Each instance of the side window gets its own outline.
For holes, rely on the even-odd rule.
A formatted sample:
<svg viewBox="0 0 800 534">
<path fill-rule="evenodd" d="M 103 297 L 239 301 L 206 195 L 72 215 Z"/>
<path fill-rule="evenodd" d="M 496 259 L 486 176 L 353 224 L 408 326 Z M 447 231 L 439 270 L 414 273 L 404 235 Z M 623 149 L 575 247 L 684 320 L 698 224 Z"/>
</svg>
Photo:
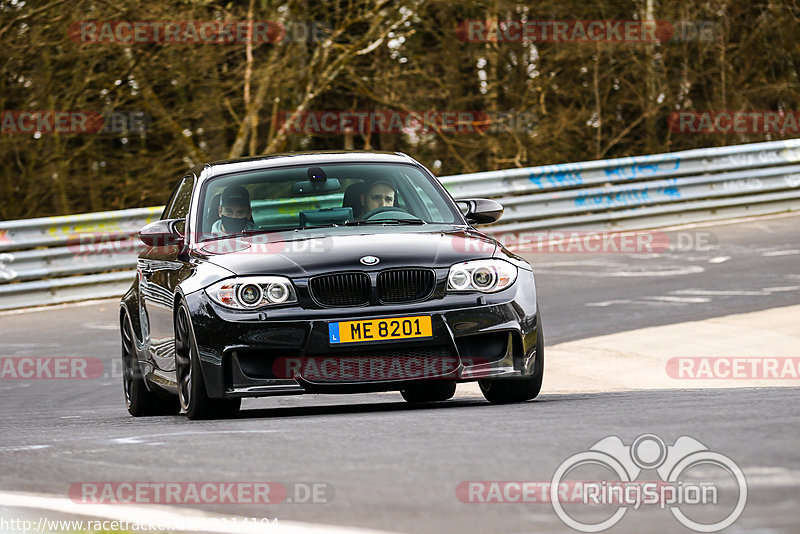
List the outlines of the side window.
<svg viewBox="0 0 800 534">
<path fill-rule="evenodd" d="M 186 175 L 182 180 L 175 190 L 167 207 L 162 218 L 167 219 L 183 219 L 188 215 L 191 199 L 194 182 L 194 177 L 190 175 Z"/>
</svg>

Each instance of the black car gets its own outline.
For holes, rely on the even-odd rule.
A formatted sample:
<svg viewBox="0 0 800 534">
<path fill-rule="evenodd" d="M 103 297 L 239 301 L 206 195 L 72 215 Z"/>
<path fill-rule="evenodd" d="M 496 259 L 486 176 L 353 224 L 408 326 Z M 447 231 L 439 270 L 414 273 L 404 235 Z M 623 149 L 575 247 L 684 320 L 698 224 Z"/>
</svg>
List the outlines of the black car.
<svg viewBox="0 0 800 534">
<path fill-rule="evenodd" d="M 495 222 L 504 211 L 500 203 L 485 199 L 454 200 L 427 168 L 402 153 L 346 152 L 284 154 L 204 164 L 180 179 L 160 219 L 144 227 L 138 236 L 146 245 L 138 259 L 137 279 L 121 300 L 120 315 L 125 396 L 129 412 L 136 416 L 185 412 L 190 419 L 233 416 L 240 410 L 241 398 L 308 393 L 346 393 L 399 390 L 408 402 L 444 401 L 454 396 L 456 382 L 478 381 L 485 398 L 494 403 L 523 402 L 539 395 L 544 371 L 543 335 L 532 269 L 529 264 L 471 225 Z"/>
</svg>

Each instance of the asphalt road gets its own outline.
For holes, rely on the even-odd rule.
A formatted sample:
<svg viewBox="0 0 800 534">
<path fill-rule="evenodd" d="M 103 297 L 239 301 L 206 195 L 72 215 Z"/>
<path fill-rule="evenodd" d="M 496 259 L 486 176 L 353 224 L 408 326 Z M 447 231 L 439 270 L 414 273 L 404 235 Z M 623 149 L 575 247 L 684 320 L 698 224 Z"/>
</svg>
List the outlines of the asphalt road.
<svg viewBox="0 0 800 534">
<path fill-rule="evenodd" d="M 685 434 L 733 460 L 746 474 L 749 491 L 746 509 L 728 532 L 796 533 L 800 525 L 797 496 L 800 485 L 800 456 L 797 452 L 800 388 L 699 390 L 547 395 L 523 405 L 493 406 L 478 398 L 460 398 L 437 405 L 409 406 L 396 394 L 285 397 L 247 400 L 240 418 L 228 421 L 190 422 L 181 417 L 129 418 L 122 400 L 115 302 L 103 302 L 0 316 L 0 348 L 3 356 L 80 356 L 101 358 L 106 375 L 95 380 L 0 380 L 0 490 L 44 493 L 66 497 L 73 484 L 90 481 L 261 481 L 325 483 L 330 502 L 269 505 L 191 505 L 208 512 L 363 527 L 402 532 L 569 532 L 549 504 L 489 504 L 461 502 L 455 490 L 464 481 L 549 481 L 561 462 L 608 436 L 619 436 L 627 445 L 644 433 L 658 434 L 668 445 Z M 679 232 L 709 234 L 716 245 L 710 249 L 666 251 L 654 254 L 528 254 L 535 267 L 548 344 L 601 334 L 800 303 L 800 217 L 792 216 L 668 232 L 676 244 Z M 610 532 L 690 532 L 666 510 L 648 504 L 629 512 Z M 44 512 L 0 508 L 0 517 L 49 515 Z"/>
</svg>

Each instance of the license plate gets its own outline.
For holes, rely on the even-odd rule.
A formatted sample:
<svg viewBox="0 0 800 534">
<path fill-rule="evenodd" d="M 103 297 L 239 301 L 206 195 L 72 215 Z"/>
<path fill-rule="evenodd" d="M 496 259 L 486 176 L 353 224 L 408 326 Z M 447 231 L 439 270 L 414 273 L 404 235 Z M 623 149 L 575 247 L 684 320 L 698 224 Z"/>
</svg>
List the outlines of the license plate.
<svg viewBox="0 0 800 534">
<path fill-rule="evenodd" d="M 329 323 L 329 339 L 331 344 L 380 341 L 415 338 L 428 338 L 433 337 L 431 316 L 412 316 L 395 318 L 338 322 Z"/>
</svg>

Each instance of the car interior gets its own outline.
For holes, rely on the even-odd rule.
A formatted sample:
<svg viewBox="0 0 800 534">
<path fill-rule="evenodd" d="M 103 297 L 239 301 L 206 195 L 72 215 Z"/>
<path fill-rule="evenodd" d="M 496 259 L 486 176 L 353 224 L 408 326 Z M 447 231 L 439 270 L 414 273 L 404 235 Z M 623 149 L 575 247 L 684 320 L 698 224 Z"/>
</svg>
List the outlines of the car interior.
<svg viewBox="0 0 800 534">
<path fill-rule="evenodd" d="M 264 171 L 243 176 L 220 177 L 209 184 L 206 193 L 208 199 L 203 212 L 202 228 L 205 233 L 211 232 L 212 225 L 219 219 L 219 206 L 222 193 L 226 187 L 236 184 L 244 186 L 250 194 L 251 213 L 250 220 L 260 228 L 266 230 L 293 227 L 303 228 L 321 226 L 340 225 L 364 216 L 360 198 L 373 182 L 390 178 L 396 185 L 395 206 L 400 209 L 401 218 L 419 218 L 426 221 L 436 220 L 449 210 L 441 205 L 444 201 L 436 192 L 428 190 L 431 186 L 427 182 L 423 188 L 401 170 L 382 168 L 377 172 L 375 166 L 328 166 L 329 177 L 321 168 L 298 168 Z"/>
</svg>

